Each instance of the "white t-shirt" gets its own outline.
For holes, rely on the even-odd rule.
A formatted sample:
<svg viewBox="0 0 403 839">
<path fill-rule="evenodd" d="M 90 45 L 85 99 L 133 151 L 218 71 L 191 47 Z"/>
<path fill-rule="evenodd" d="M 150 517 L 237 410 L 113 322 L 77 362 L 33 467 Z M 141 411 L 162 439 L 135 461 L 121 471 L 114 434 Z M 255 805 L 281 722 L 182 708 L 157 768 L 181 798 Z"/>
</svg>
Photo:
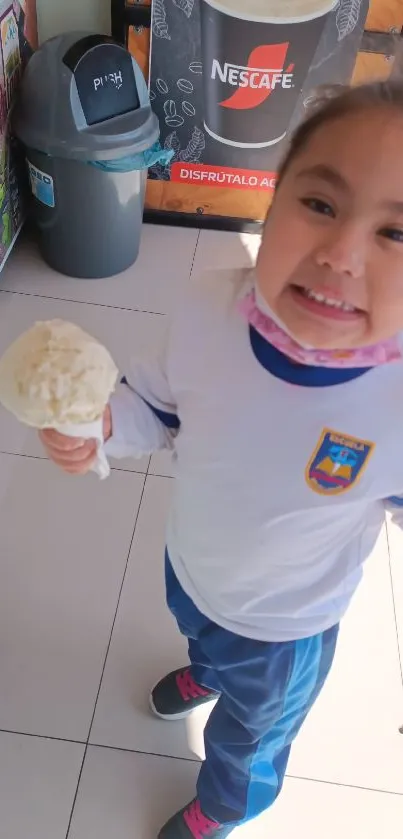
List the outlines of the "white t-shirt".
<svg viewBox="0 0 403 839">
<path fill-rule="evenodd" d="M 177 464 L 167 542 L 169 555 L 180 584 L 202 613 L 221 626 L 240 635 L 266 641 L 286 641 L 314 635 L 336 624 L 344 613 L 360 579 L 364 561 L 372 551 L 384 521 L 384 498 L 403 494 L 403 361 L 378 367 L 348 381 L 332 384 L 342 372 L 308 369 L 313 383 L 292 380 L 306 372 L 286 360 L 249 328 L 236 303 L 252 284 L 251 274 L 247 270 L 206 274 L 186 290 L 170 330 L 164 351 L 158 360 L 134 361 L 112 400 L 113 436 L 106 448 L 111 457 L 138 456 L 166 447 L 175 449 Z"/>
</svg>

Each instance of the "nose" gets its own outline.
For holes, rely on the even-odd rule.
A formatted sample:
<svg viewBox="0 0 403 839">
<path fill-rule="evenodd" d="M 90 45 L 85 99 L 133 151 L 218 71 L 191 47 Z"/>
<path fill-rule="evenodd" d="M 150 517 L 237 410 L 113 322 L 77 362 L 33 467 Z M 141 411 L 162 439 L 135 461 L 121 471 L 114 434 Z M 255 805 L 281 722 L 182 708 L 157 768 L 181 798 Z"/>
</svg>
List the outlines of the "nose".
<svg viewBox="0 0 403 839">
<path fill-rule="evenodd" d="M 347 275 L 348 277 L 357 279 L 363 276 L 365 271 L 366 257 L 366 241 L 363 231 L 352 225 L 345 224 L 333 230 L 331 236 L 321 243 L 316 252 L 316 262 L 318 266 L 328 268 L 335 274 L 340 275 Z"/>
</svg>

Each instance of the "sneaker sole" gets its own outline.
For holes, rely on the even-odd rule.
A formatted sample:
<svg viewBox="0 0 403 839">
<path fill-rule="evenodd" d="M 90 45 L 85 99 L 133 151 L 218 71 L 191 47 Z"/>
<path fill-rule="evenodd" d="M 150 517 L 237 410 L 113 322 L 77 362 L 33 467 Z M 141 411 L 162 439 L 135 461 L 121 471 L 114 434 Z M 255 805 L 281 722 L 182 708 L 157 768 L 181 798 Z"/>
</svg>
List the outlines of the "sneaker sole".
<svg viewBox="0 0 403 839">
<path fill-rule="evenodd" d="M 182 712 L 175 714 L 163 714 L 157 711 L 154 704 L 152 694 L 149 694 L 149 706 L 151 711 L 153 715 L 165 721 L 179 721 L 185 719 L 191 715 L 195 708 Z M 213 697 L 212 699 L 201 704 L 206 705 L 211 703 L 216 702 L 218 697 Z"/>
</svg>

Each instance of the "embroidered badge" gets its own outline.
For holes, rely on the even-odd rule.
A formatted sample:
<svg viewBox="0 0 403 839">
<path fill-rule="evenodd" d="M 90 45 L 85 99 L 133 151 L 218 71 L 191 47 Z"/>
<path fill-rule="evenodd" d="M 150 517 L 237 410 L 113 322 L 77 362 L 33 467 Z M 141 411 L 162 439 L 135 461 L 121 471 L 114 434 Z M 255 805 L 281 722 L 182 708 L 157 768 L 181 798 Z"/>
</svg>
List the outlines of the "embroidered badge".
<svg viewBox="0 0 403 839">
<path fill-rule="evenodd" d="M 370 442 L 339 433 L 325 428 L 322 433 L 318 444 L 308 464 L 306 471 L 306 480 L 311 489 L 319 494 L 330 495 L 339 494 L 348 490 L 359 481 L 375 448 L 375 444 Z"/>
</svg>

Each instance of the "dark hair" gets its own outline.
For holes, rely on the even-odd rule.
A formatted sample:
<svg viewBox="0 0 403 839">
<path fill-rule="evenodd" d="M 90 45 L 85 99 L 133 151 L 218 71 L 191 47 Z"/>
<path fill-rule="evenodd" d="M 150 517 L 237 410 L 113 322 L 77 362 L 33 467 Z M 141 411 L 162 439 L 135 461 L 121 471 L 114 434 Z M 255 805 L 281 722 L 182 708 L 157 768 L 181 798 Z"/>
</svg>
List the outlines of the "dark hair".
<svg viewBox="0 0 403 839">
<path fill-rule="evenodd" d="M 362 110 L 384 108 L 394 108 L 403 114 L 403 82 L 388 80 L 353 87 L 333 86 L 324 86 L 318 89 L 306 102 L 308 113 L 307 119 L 299 125 L 292 137 L 288 151 L 280 167 L 277 179 L 277 187 L 278 187 L 292 162 L 299 153 L 304 150 L 310 140 L 319 128 L 326 124 Z"/>
</svg>

